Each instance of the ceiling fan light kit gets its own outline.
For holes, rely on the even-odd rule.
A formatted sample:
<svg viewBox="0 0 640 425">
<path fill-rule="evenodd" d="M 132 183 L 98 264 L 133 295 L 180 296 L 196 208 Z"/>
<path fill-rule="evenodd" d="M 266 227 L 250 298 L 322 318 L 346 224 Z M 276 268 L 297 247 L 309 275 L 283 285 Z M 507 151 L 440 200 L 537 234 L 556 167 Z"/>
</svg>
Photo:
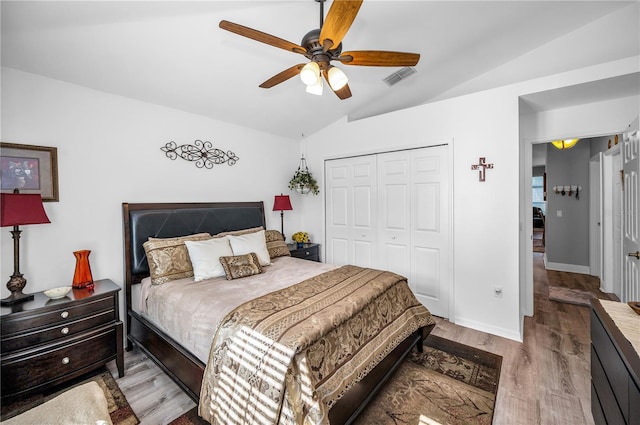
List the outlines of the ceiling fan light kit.
<svg viewBox="0 0 640 425">
<path fill-rule="evenodd" d="M 359 10 L 363 0 L 334 0 L 325 20 L 324 15 L 324 0 L 314 0 L 320 4 L 320 29 L 311 30 L 304 36 L 300 45 L 257 30 L 224 20 L 219 23 L 220 28 L 251 39 L 304 56 L 310 61 L 305 64 L 297 64 L 279 73 L 260 84 L 260 88 L 270 88 L 298 75 L 307 87 L 306 91 L 313 94 L 322 94 L 323 76 L 332 90 L 342 101 L 352 96 L 348 83 L 348 79 L 344 71 L 330 64 L 332 60 L 340 61 L 343 65 L 360 66 L 406 67 L 416 66 L 421 55 L 414 53 L 369 50 L 342 52 L 342 41 L 352 24 Z"/>
<path fill-rule="evenodd" d="M 306 92 L 311 94 L 318 95 L 322 95 L 323 91 L 323 83 L 322 79 L 318 78 L 316 84 L 311 85 L 307 85 L 306 90 Z"/>
<path fill-rule="evenodd" d="M 304 66 L 300 72 L 300 77 L 304 84 L 308 86 L 312 86 L 318 83 L 320 79 L 320 68 L 317 62 L 309 62 Z"/>
<path fill-rule="evenodd" d="M 328 72 L 328 79 L 329 83 L 334 90 L 338 90 L 344 87 L 348 82 L 348 78 L 344 72 L 340 69 L 334 66 L 330 65 Z"/>
</svg>

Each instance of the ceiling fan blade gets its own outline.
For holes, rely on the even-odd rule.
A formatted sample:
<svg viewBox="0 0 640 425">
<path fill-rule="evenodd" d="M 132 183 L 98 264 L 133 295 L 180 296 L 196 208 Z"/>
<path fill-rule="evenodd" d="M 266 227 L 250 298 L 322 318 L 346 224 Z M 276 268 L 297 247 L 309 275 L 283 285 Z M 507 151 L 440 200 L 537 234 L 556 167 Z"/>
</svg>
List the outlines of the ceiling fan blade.
<svg viewBox="0 0 640 425">
<path fill-rule="evenodd" d="M 363 0 L 334 0 L 322 26 L 319 39 L 320 43 L 323 47 L 324 53 L 332 48 L 336 48 L 339 45 L 351 26 L 358 12 Z"/>
<path fill-rule="evenodd" d="M 275 75 L 261 84 L 259 87 L 264 88 L 270 88 L 287 80 L 299 74 L 301 69 L 303 68 L 305 64 L 297 64 Z"/>
<path fill-rule="evenodd" d="M 411 53 L 387 51 L 351 51 L 347 52 L 343 52 L 338 58 L 332 58 L 341 61 L 344 65 L 375 66 L 392 67 L 399 66 L 415 66 L 418 62 L 420 58 L 420 55 L 415 53 Z"/>
<path fill-rule="evenodd" d="M 352 94 L 348 85 L 349 84 L 346 84 L 341 88 L 338 90 L 334 90 L 330 83 L 328 76 L 328 72 L 325 68 L 325 70 L 323 70 L 323 75 L 327 83 L 334 93 L 342 100 L 346 99 L 352 96 Z"/>
<path fill-rule="evenodd" d="M 292 52 L 306 55 L 306 50 L 302 47 L 294 43 L 288 41 L 263 32 L 224 20 L 219 22 L 219 27 L 223 29 L 251 39 Z"/>
</svg>

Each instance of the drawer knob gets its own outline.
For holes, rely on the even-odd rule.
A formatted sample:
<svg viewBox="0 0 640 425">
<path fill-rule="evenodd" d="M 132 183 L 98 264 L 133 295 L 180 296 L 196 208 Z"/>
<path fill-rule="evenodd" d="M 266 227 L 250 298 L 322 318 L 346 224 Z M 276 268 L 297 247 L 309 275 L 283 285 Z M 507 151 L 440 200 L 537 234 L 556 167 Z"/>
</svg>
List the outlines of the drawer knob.
<svg viewBox="0 0 640 425">
<path fill-rule="evenodd" d="M 63 363 L 61 364 L 65 364 L 65 365 L 69 363 L 69 361 L 70 361 L 68 357 L 64 357 L 61 362 Z"/>
<path fill-rule="evenodd" d="M 63 318 L 67 318 L 69 315 L 68 311 L 64 311 L 61 313 L 61 317 Z"/>
<path fill-rule="evenodd" d="M 306 250 L 305 255 L 309 255 L 310 253 L 311 252 L 307 251 Z"/>
<path fill-rule="evenodd" d="M 61 329 L 61 333 L 64 335 L 68 334 L 69 332 L 69 328 L 67 327 L 65 327 Z"/>
</svg>

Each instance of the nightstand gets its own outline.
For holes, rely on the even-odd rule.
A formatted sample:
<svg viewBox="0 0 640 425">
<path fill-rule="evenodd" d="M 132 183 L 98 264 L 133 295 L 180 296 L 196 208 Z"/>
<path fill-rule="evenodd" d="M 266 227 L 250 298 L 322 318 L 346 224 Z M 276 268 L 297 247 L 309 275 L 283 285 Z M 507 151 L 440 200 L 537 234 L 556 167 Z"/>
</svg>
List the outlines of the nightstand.
<svg viewBox="0 0 640 425">
<path fill-rule="evenodd" d="M 319 244 L 313 243 L 305 243 L 302 248 L 297 248 L 297 243 L 289 244 L 288 245 L 292 258 L 293 257 L 304 259 L 318 262 L 320 261 L 319 252 Z"/>
<path fill-rule="evenodd" d="M 3 399 L 46 389 L 91 371 L 115 359 L 120 377 L 124 376 L 123 325 L 119 318 L 118 292 L 122 289 L 109 279 L 96 281 L 93 292 L 86 289 L 74 289 L 62 299 L 50 299 L 42 292 L 35 293 L 33 300 L 1 308 L 0 336 L 1 350 L 1 387 Z"/>
</svg>

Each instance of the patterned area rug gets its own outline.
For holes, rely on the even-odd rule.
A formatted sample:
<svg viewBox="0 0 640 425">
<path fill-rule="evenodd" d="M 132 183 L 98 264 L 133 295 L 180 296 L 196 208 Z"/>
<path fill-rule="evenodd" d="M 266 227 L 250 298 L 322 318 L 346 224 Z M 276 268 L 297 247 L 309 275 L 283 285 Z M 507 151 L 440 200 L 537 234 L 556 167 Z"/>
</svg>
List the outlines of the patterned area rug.
<svg viewBox="0 0 640 425">
<path fill-rule="evenodd" d="M 45 402 L 53 398 L 72 387 L 77 386 L 90 381 L 96 381 L 103 391 L 107 400 L 110 417 L 114 425 L 136 425 L 140 423 L 121 390 L 112 376 L 106 369 L 102 368 L 90 375 L 85 375 L 72 381 L 71 384 L 65 384 L 64 388 L 44 393 L 38 393 L 17 401 L 2 404 L 0 413 L 2 421 L 8 419 Z"/>
<path fill-rule="evenodd" d="M 563 287 L 553 286 L 549 286 L 549 299 L 553 301 L 561 302 L 585 306 L 590 306 L 590 300 L 597 297 L 593 292 L 575 289 L 571 289 Z"/>
<path fill-rule="evenodd" d="M 424 353 L 412 352 L 381 391 L 355 422 L 358 425 L 414 425 L 439 424 L 460 425 L 491 424 L 501 367 L 502 357 L 497 355 L 432 335 L 425 340 Z M 170 425 L 202 425 L 207 423 L 197 416 L 197 407 L 170 422 Z"/>
</svg>

